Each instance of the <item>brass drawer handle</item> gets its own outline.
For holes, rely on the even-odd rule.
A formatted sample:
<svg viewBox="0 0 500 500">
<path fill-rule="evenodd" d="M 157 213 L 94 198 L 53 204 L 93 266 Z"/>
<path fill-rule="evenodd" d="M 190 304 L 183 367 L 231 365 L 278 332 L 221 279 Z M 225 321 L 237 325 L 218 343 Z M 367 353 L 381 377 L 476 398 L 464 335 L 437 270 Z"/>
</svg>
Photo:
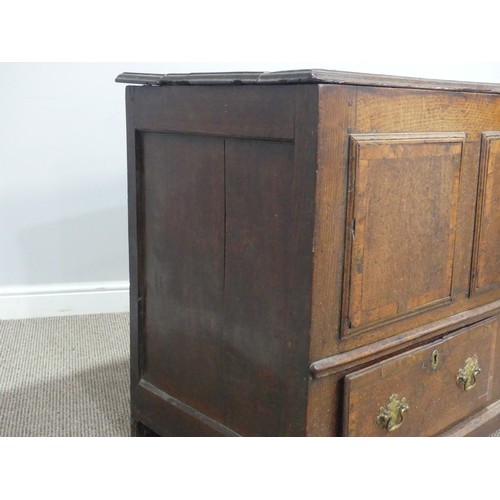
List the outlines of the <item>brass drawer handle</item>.
<svg viewBox="0 0 500 500">
<path fill-rule="evenodd" d="M 402 425 L 404 418 L 404 414 L 410 409 L 405 397 L 400 400 L 398 394 L 392 394 L 389 399 L 389 404 L 385 407 L 381 407 L 379 414 L 377 417 L 377 424 L 383 427 L 389 432 L 395 431 L 397 429 Z"/>
<path fill-rule="evenodd" d="M 476 354 L 473 358 L 467 358 L 465 367 L 460 369 L 458 373 L 457 380 L 457 384 L 461 386 L 465 391 L 469 391 L 474 387 L 476 383 L 476 379 L 477 375 L 481 372 L 481 368 L 479 366 Z"/>
</svg>

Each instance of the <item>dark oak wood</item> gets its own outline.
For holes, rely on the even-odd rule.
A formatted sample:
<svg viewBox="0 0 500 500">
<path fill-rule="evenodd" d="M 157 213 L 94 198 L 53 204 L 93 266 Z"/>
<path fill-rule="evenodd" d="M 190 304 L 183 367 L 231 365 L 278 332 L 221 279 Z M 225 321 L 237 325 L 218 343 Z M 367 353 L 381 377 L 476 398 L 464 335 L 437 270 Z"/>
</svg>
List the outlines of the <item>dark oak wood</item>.
<svg viewBox="0 0 500 500">
<path fill-rule="evenodd" d="M 131 392 L 134 407 L 133 417 L 161 436 L 195 436 L 199 437 L 206 436 L 218 437 L 223 436 L 233 437 L 239 435 L 217 421 L 212 419 L 205 414 L 187 405 L 183 402 L 171 396 L 148 382 L 142 380 Z"/>
<path fill-rule="evenodd" d="M 319 175 L 316 193 L 317 204 L 314 243 L 313 312 L 312 325 L 311 362 L 377 342 L 487 304 L 498 299 L 498 289 L 470 295 L 471 266 L 477 198 L 482 131 L 500 129 L 500 99 L 495 95 L 416 90 L 322 85 L 320 89 L 320 105 L 319 136 L 326 139 L 319 144 L 318 158 L 319 172 L 325 172 L 324 176 Z M 358 329 L 363 334 L 350 336 L 342 317 L 342 304 L 348 304 L 348 288 L 342 276 L 350 271 L 344 265 L 350 251 L 350 242 L 345 240 L 345 235 L 350 233 L 348 179 L 348 173 L 353 164 L 350 158 L 350 136 L 355 135 L 371 135 L 376 134 L 407 134 L 411 137 L 420 134 L 464 134 L 456 208 L 455 238 L 453 260 L 453 288 L 450 301 L 412 314 L 406 314 L 396 319 L 378 323 L 375 328 Z M 431 208 L 428 195 L 419 187 L 414 190 L 421 195 L 415 201 L 416 207 Z M 386 196 L 378 201 L 378 210 L 390 210 L 393 197 Z M 444 236 L 437 233 L 426 242 L 432 250 Z M 393 220 L 399 216 L 394 206 L 393 218 L 385 211 L 388 226 L 402 223 Z M 399 183 L 395 176 L 392 191 L 398 193 Z M 396 261 L 400 250 L 387 253 Z M 420 279 L 428 277 L 431 268 L 427 267 Z M 381 236 L 370 233 L 370 238 Z M 373 269 L 363 271 L 374 274 Z M 446 210 L 443 203 L 440 210 Z"/>
<path fill-rule="evenodd" d="M 465 436 L 476 437 L 482 437 L 489 436 L 500 428 L 500 400 L 491 405 L 440 435 L 442 437 L 461 437 Z"/>
<path fill-rule="evenodd" d="M 292 239 L 292 198 L 287 196 L 291 178 L 287 173 L 293 162 L 293 144 L 264 141 L 260 142 L 228 140 L 226 144 L 226 277 L 225 286 L 225 353 L 226 359 L 224 380 L 227 409 L 227 421 L 230 426 L 246 434 L 277 435 L 285 422 L 283 411 L 286 392 L 282 374 L 287 359 L 280 357 L 289 333 L 289 291 L 288 287 L 290 263 L 287 258 L 287 242 Z M 254 406 L 254 418 L 247 419 L 247 404 Z M 293 263 L 294 255 L 288 255 Z"/>
<path fill-rule="evenodd" d="M 134 437 L 161 437 L 153 431 L 142 423 L 143 422 L 138 422 L 133 420 L 131 423 L 131 436 Z"/>
<path fill-rule="evenodd" d="M 294 108 L 295 89 L 291 87 L 274 86 L 267 88 L 256 86 L 230 87 L 219 86 L 207 87 L 175 87 L 128 87 L 130 106 L 134 107 L 134 125 L 137 130 L 178 133 L 239 138 L 292 140 L 294 136 L 295 119 Z"/>
<path fill-rule="evenodd" d="M 319 69 L 296 70 L 267 72 L 234 72 L 212 73 L 165 74 L 139 73 L 122 73 L 116 78 L 116 82 L 123 83 L 154 85 L 212 85 L 271 84 L 318 84 L 325 83 L 341 85 L 353 85 L 404 88 L 414 88 L 453 91 L 495 93 L 500 93 L 500 85 L 493 83 L 478 83 L 458 81 L 424 79 L 420 78 L 369 74 Z"/>
<path fill-rule="evenodd" d="M 127 88 L 127 121 L 131 306 L 131 410 L 133 435 L 190 436 L 300 436 L 384 435 L 374 416 L 393 394 L 406 392 L 410 405 L 407 421 L 394 435 L 475 435 L 490 432 L 499 419 L 500 380 L 496 317 L 500 315 L 500 206 L 500 88 L 494 85 L 435 81 L 311 70 L 289 72 L 169 75 L 123 74 L 116 81 L 145 84 Z M 483 375 L 474 389 L 463 396 L 453 382 L 460 364 L 477 354 Z M 442 353 L 440 370 L 429 372 L 428 359 L 436 348 Z"/>
<path fill-rule="evenodd" d="M 345 352 L 313 362 L 310 366 L 311 375 L 315 378 L 323 378 L 339 371 L 345 371 L 352 367 L 372 361 L 381 356 L 407 349 L 409 345 L 413 345 L 417 342 L 425 342 L 449 332 L 474 323 L 497 313 L 500 309 L 500 299 L 486 305 L 466 311 L 389 338 L 381 340 L 372 344 Z"/>
<path fill-rule="evenodd" d="M 493 288 L 497 288 L 500 297 L 500 168 L 500 131 L 494 132 L 484 132 L 482 136 L 478 202 L 473 261 L 472 282 L 471 289 L 473 293 Z"/>
<path fill-rule="evenodd" d="M 439 433 L 454 423 L 487 405 L 491 400 L 491 396 L 495 349 L 498 330 L 498 321 L 490 319 L 435 342 L 381 362 L 373 366 L 349 375 L 345 378 L 344 431 L 345 436 L 431 436 Z M 409 408 L 400 427 L 390 432 L 376 422 L 381 407 L 385 407 L 393 394 L 407 400 Z M 473 388 L 467 391 L 457 384 L 458 371 L 465 366 L 467 359 L 477 355 L 481 371 Z M 437 367 L 432 366 L 433 352 L 437 357 Z"/>
<path fill-rule="evenodd" d="M 350 135 L 350 166 L 348 188 L 349 193 L 346 240 L 348 244 L 345 265 L 343 335 L 353 335 L 356 331 L 451 301 L 453 292 L 452 280 L 454 263 L 458 192 L 463 145 L 465 134 L 377 134 L 373 135 Z"/>
<path fill-rule="evenodd" d="M 218 138 L 149 132 L 141 134 L 142 148 L 141 166 L 143 193 L 142 217 L 139 222 L 144 243 L 140 258 L 142 267 L 140 286 L 144 300 L 143 318 L 140 326 L 144 339 L 141 377 L 170 395 L 216 419 L 223 419 L 222 393 L 219 382 L 222 365 L 222 321 L 224 278 L 224 141 Z"/>
<path fill-rule="evenodd" d="M 314 170 L 308 172 L 295 162 L 293 144 L 263 141 L 226 140 L 226 224 L 224 344 L 225 354 L 224 380 L 227 426 L 247 435 L 292 435 L 304 433 L 300 418 L 296 418 L 293 408 L 301 401 L 304 408 L 306 403 L 306 392 L 301 381 L 309 376 L 304 364 L 298 369 L 307 359 L 308 304 L 306 300 L 310 290 L 311 261 L 307 246 L 307 234 L 312 235 L 313 207 L 302 203 L 301 192 L 307 184 L 313 185 Z M 253 418 L 248 418 L 248 405 L 253 408 Z"/>
<path fill-rule="evenodd" d="M 274 88 L 275 97 L 261 89 L 247 88 L 242 96 L 237 88 L 226 92 L 219 88 L 133 88 L 128 95 L 129 123 L 135 154 L 129 160 L 136 175 L 131 175 L 131 244 L 132 306 L 136 311 L 132 317 L 134 370 L 132 386 L 132 413 L 137 419 L 164 435 L 184 433 L 228 435 L 304 435 L 307 401 L 308 349 L 312 263 L 311 244 L 314 218 L 314 199 L 309 196 L 315 185 L 317 104 L 317 87 Z M 206 425 L 182 432 L 176 421 L 184 418 L 190 421 L 204 417 L 220 423 L 226 431 Z M 154 418 L 170 419 L 167 429 Z M 249 404 L 254 416 L 247 418 Z M 188 406 L 198 413 L 187 412 Z"/>
</svg>

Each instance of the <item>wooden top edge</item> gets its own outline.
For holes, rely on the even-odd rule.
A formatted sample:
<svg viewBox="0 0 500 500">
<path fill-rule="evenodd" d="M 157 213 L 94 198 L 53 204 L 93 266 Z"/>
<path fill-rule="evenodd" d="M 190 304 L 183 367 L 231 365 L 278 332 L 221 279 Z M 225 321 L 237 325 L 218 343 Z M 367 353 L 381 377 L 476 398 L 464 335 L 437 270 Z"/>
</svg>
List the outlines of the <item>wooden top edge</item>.
<svg viewBox="0 0 500 500">
<path fill-rule="evenodd" d="M 161 85 L 161 77 L 164 75 L 158 74 L 134 73 L 121 73 L 114 81 L 118 83 L 123 83 L 149 85 Z"/>
<path fill-rule="evenodd" d="M 419 78 L 370 74 L 318 69 L 298 70 L 267 72 L 233 72 L 211 73 L 165 74 L 131 73 L 122 73 L 114 80 L 119 83 L 146 85 L 226 85 L 259 84 L 337 84 L 424 89 L 454 91 L 462 91 L 488 93 L 500 93 L 500 83 L 480 83 L 446 80 L 438 80 Z"/>
<path fill-rule="evenodd" d="M 259 76 L 263 74 L 259 72 L 229 72 L 227 73 L 207 73 L 171 74 L 154 74 L 132 73 L 123 73 L 118 76 L 115 81 L 119 83 L 126 83 L 150 85 L 193 85 L 191 84 L 201 85 L 232 84 L 234 85 L 239 84 L 259 83 Z"/>
</svg>

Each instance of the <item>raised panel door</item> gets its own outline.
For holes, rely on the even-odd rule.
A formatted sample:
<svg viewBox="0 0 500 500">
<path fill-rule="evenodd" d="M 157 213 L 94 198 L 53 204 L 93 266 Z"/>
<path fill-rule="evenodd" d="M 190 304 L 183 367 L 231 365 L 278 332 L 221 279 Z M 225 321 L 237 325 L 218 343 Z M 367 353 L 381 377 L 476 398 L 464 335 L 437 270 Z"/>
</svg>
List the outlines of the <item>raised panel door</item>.
<svg viewBox="0 0 500 500">
<path fill-rule="evenodd" d="M 457 213 L 464 134 L 459 133 L 429 134 L 359 134 L 350 136 L 350 151 L 346 247 L 343 335 L 349 335 L 357 331 L 400 318 L 421 310 L 439 306 L 452 300 Z"/>
</svg>

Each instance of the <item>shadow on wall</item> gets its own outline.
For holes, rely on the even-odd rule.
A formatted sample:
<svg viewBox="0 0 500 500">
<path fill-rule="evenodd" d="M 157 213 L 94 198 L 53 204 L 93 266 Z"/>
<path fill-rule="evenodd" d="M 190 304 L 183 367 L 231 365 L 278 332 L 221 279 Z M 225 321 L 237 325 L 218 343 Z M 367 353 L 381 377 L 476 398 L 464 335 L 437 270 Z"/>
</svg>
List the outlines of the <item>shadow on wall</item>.
<svg viewBox="0 0 500 500">
<path fill-rule="evenodd" d="M 20 233 L 19 240 L 19 247 L 23 253 L 22 258 L 24 284 L 69 283 L 120 281 L 128 278 L 128 251 L 127 210 L 126 206 L 117 206 L 109 209 L 60 220 L 59 221 L 30 228 Z"/>
<path fill-rule="evenodd" d="M 5 437 L 122 437 L 130 436 L 129 387 L 129 367 L 128 358 L 111 363 L 102 365 L 88 370 L 76 372 L 64 377 L 51 379 L 42 383 L 26 385 L 22 387 L 0 392 L 0 436 Z"/>
</svg>

